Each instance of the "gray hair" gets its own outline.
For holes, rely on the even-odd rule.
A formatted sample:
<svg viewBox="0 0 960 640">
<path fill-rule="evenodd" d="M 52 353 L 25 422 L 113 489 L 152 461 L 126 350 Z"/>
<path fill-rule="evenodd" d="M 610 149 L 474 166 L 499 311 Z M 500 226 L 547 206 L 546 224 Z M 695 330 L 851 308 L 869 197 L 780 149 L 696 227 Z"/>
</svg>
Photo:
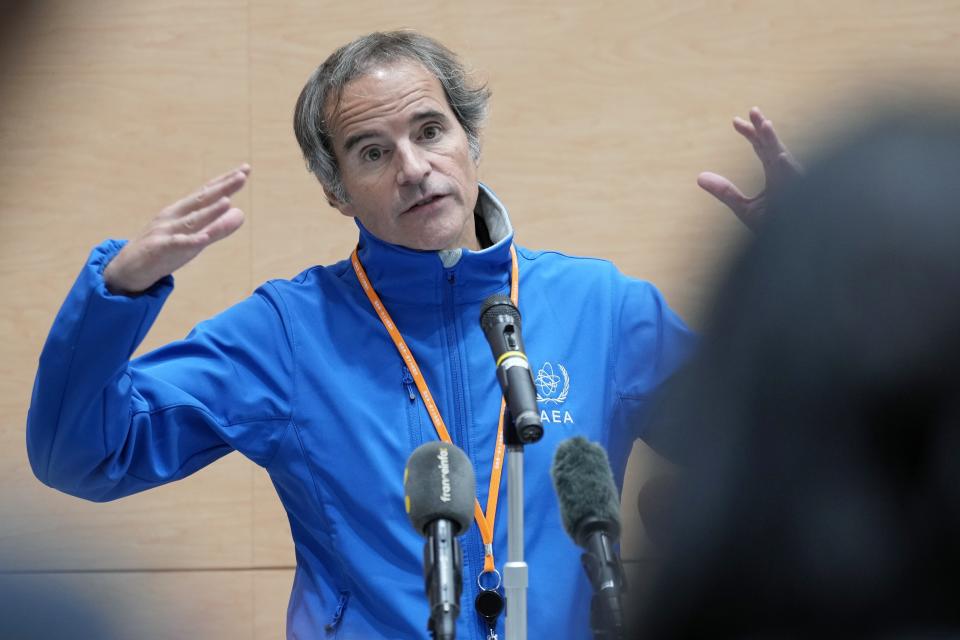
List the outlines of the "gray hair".
<svg viewBox="0 0 960 640">
<path fill-rule="evenodd" d="M 332 99 L 334 108 L 338 105 L 344 87 L 376 66 L 406 60 L 418 62 L 436 77 L 443 87 L 448 103 L 466 134 L 471 154 L 475 162 L 480 158 L 480 130 L 485 119 L 490 92 L 485 84 L 474 86 L 468 82 L 468 72 L 453 52 L 431 38 L 413 31 L 371 32 L 336 50 L 312 74 L 300 94 L 294 112 L 294 131 L 309 170 L 338 200 L 349 202 L 333 150 L 331 127 L 325 117 L 328 100 Z"/>
</svg>

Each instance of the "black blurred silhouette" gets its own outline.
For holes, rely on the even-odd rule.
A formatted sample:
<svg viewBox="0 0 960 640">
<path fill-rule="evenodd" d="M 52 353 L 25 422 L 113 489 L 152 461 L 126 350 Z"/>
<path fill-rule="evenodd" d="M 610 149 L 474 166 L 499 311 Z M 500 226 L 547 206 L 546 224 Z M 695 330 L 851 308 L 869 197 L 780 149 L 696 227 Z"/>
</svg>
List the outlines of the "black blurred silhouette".
<svg viewBox="0 0 960 640">
<path fill-rule="evenodd" d="M 960 637 L 960 382 L 960 122 L 959 111 L 912 108 L 887 115 L 812 163 L 806 175 L 774 194 L 768 218 L 756 238 L 736 256 L 708 314 L 701 348 L 692 362 L 667 387 L 651 429 L 651 444 L 683 467 L 667 501 L 657 500 L 658 532 L 665 556 L 651 594 L 642 604 L 637 636 L 645 639 L 719 637 Z"/>
</svg>

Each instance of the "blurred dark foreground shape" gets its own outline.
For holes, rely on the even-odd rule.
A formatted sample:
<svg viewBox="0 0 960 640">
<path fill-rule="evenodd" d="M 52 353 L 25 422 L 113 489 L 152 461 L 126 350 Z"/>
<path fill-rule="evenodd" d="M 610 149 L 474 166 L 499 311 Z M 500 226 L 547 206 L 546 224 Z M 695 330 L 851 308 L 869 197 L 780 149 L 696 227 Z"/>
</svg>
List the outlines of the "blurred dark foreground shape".
<svg viewBox="0 0 960 640">
<path fill-rule="evenodd" d="M 14 563 L 9 560 L 15 557 L 18 563 L 26 556 L 36 555 L 30 549 L 11 549 L 9 544 L 0 544 L 0 640 L 120 640 L 124 637 L 113 621 L 122 617 L 129 619 L 132 615 L 129 610 L 130 602 L 106 602 L 98 599 L 84 584 L 84 576 L 38 572 L 17 572 L 6 569 Z"/>
<path fill-rule="evenodd" d="M 651 594 L 642 603 L 637 637 L 649 640 L 684 638 L 960 638 L 960 109 L 900 108 L 814 160 L 805 176 L 775 193 L 768 220 L 754 241 L 736 256 L 711 305 L 700 353 L 666 390 L 652 427 L 651 442 L 683 468 L 657 526 L 665 557 Z"/>
</svg>

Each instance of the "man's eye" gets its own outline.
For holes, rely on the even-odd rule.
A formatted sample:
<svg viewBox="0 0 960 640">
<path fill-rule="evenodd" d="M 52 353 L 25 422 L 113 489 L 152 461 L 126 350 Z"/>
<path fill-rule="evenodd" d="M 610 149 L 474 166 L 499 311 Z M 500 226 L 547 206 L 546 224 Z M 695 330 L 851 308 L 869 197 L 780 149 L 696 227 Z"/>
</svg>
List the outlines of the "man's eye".
<svg viewBox="0 0 960 640">
<path fill-rule="evenodd" d="M 435 139 L 439 137 L 441 133 L 441 128 L 437 125 L 429 125 L 423 129 L 422 135 L 424 139 L 431 140 Z"/>
<path fill-rule="evenodd" d="M 374 162 L 379 160 L 382 156 L 382 151 L 377 148 L 372 148 L 365 151 L 362 156 L 364 160 Z"/>
</svg>

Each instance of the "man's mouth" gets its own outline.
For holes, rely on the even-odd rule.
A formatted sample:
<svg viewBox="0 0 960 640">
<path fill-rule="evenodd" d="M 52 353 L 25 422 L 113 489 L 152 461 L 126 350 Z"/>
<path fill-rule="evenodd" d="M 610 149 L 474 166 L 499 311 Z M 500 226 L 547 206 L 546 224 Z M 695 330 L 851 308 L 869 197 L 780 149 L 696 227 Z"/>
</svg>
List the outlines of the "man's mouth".
<svg viewBox="0 0 960 640">
<path fill-rule="evenodd" d="M 424 209 L 446 196 L 443 195 L 435 194 L 423 198 L 413 203 L 413 204 L 403 211 L 403 214 L 415 212 Z"/>
</svg>

